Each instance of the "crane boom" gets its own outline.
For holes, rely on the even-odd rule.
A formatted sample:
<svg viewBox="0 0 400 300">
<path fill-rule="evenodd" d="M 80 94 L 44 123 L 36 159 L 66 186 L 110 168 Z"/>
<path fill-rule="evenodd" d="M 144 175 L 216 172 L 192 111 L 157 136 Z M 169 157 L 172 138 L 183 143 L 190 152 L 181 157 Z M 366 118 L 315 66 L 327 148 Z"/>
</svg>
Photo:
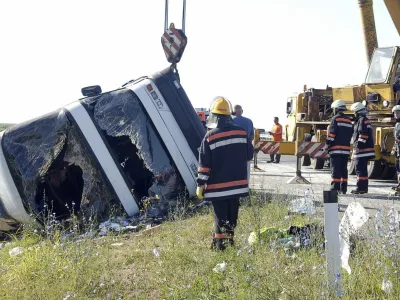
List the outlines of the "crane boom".
<svg viewBox="0 0 400 300">
<path fill-rule="evenodd" d="M 384 0 L 386 6 L 388 10 L 394 24 L 400 36 L 400 0 Z"/>
<path fill-rule="evenodd" d="M 358 2 L 360 9 L 362 25 L 364 36 L 365 47 L 368 64 L 370 63 L 374 50 L 378 47 L 377 35 L 376 31 L 374 15 L 373 4 L 373 0 L 358 0 Z"/>
</svg>

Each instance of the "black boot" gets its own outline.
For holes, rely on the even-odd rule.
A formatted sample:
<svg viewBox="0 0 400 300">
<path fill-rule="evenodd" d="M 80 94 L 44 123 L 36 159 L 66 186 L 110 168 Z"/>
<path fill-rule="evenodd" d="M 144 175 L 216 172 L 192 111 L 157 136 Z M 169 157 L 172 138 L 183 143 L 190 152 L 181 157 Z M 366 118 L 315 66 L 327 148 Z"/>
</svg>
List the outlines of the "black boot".
<svg viewBox="0 0 400 300">
<path fill-rule="evenodd" d="M 360 190 L 352 190 L 351 193 L 354 194 L 364 194 L 368 193 L 368 190 L 362 190 L 364 191 Z"/>
<path fill-rule="evenodd" d="M 226 248 L 224 241 L 224 239 L 214 239 L 214 246 L 215 244 L 214 250 L 219 251 L 224 251 Z"/>
<path fill-rule="evenodd" d="M 396 191 L 400 191 L 400 184 L 394 187 L 391 187 L 391 189 Z"/>
<path fill-rule="evenodd" d="M 211 246 L 211 248 L 212 250 L 221 251 L 225 250 L 225 244 L 224 242 L 225 238 L 216 238 L 214 233 L 214 235 L 213 240 Z"/>
</svg>

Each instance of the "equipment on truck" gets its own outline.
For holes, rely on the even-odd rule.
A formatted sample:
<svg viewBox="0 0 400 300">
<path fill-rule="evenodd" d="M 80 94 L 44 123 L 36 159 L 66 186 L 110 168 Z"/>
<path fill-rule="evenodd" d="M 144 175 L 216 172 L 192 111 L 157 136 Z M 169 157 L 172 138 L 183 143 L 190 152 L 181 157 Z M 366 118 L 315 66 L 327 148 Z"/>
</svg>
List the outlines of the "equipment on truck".
<svg viewBox="0 0 400 300">
<path fill-rule="evenodd" d="M 395 172 L 394 166 L 395 160 L 390 154 L 394 142 L 393 131 L 394 121 L 391 114 L 391 108 L 400 102 L 400 91 L 396 89 L 396 81 L 400 75 L 400 46 L 377 48 L 377 42 L 372 0 L 359 0 L 359 4 L 364 32 L 364 38 L 366 47 L 367 57 L 370 64 L 364 83 L 359 86 L 349 86 L 334 88 L 328 86 L 324 89 L 309 88 L 305 85 L 302 93 L 288 98 L 287 105 L 288 121 L 286 127 L 286 140 L 293 142 L 308 142 L 325 143 L 327 136 L 327 128 L 333 112 L 330 106 L 333 101 L 343 99 L 347 109 L 354 103 L 361 102 L 367 108 L 367 117 L 372 123 L 376 154 L 375 160 L 369 161 L 368 172 L 369 178 L 381 177 L 386 178 L 392 178 Z M 385 0 L 386 6 L 400 35 L 400 0 Z M 326 157 L 312 158 L 312 166 L 316 169 L 322 169 L 326 162 Z M 354 160 L 349 163 L 349 173 L 354 175 Z M 351 114 L 347 110 L 346 114 Z"/>
</svg>

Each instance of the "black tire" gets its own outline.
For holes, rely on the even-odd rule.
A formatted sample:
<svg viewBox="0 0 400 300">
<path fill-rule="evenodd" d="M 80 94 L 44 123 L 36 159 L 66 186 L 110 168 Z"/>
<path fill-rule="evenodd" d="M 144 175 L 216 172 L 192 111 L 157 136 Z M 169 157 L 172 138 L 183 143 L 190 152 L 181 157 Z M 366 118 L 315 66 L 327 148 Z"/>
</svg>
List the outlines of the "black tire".
<svg viewBox="0 0 400 300">
<path fill-rule="evenodd" d="M 302 166 L 310 166 L 311 164 L 311 160 L 309 156 L 303 156 L 302 159 Z"/>
<path fill-rule="evenodd" d="M 312 164 L 311 164 L 313 169 L 318 170 L 323 169 L 325 162 L 325 160 L 323 159 L 312 159 Z"/>
<path fill-rule="evenodd" d="M 383 179 L 391 179 L 395 178 L 396 174 L 396 168 L 393 166 L 384 162 L 384 166 L 381 177 Z"/>
<path fill-rule="evenodd" d="M 372 179 L 376 179 L 380 177 L 382 175 L 383 169 L 384 166 L 380 160 L 370 160 L 368 164 L 368 178 Z"/>
<path fill-rule="evenodd" d="M 348 174 L 350 175 L 354 175 L 356 174 L 355 167 L 355 160 L 350 160 L 348 163 Z"/>
</svg>

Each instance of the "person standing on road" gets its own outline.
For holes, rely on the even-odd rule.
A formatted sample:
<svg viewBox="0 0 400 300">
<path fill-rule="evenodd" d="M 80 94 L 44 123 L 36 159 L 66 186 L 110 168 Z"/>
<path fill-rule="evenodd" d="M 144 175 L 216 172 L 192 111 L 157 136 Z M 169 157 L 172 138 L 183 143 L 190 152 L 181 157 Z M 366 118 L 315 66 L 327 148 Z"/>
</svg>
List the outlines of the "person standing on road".
<svg viewBox="0 0 400 300">
<path fill-rule="evenodd" d="M 396 191 L 396 195 L 400 194 L 400 105 L 397 105 L 393 107 L 392 111 L 396 120 L 395 128 L 394 129 L 394 133 L 395 141 L 392 152 L 391 154 L 396 156 L 396 167 L 398 184 L 397 186 L 392 188 L 392 189 Z"/>
<path fill-rule="evenodd" d="M 205 113 L 203 112 L 197 112 L 197 114 L 202 124 L 207 131 L 206 123 L 205 118 L 206 120 L 205 116 Z"/>
<path fill-rule="evenodd" d="M 197 182 L 198 186 L 196 192 L 198 198 L 211 201 L 214 209 L 215 217 L 215 233 L 213 241 L 213 247 L 218 250 L 224 250 L 227 245 L 233 245 L 234 230 L 237 223 L 239 207 L 239 198 L 249 196 L 249 189 L 247 175 L 247 162 L 252 159 L 254 149 L 246 131 L 233 123 L 231 115 L 232 111 L 232 107 L 229 102 L 223 97 L 217 97 L 213 102 L 210 111 L 210 115 L 207 121 L 207 125 L 211 130 L 207 132 L 200 146 L 199 163 Z"/>
<path fill-rule="evenodd" d="M 330 157 L 331 173 L 331 190 L 336 190 L 342 194 L 347 194 L 347 188 L 348 174 L 347 165 L 350 153 L 350 143 L 353 132 L 352 122 L 349 116 L 345 115 L 346 107 L 344 100 L 336 100 L 331 105 L 334 115 L 329 126 L 328 135 L 326 143 Z"/>
<path fill-rule="evenodd" d="M 356 190 L 351 191 L 352 194 L 363 194 L 368 193 L 368 173 L 367 168 L 368 164 L 368 160 L 375 158 L 374 141 L 373 142 L 372 128 L 370 120 L 366 117 L 367 111 L 365 107 L 362 103 L 358 102 L 351 106 L 350 110 L 354 112 L 355 116 L 353 139 L 353 159 L 355 159 L 355 166 L 357 178 L 357 186 Z"/>
<path fill-rule="evenodd" d="M 274 126 L 272 127 L 272 131 L 269 132 L 270 135 L 271 133 L 274 142 L 278 142 L 283 141 L 282 134 L 282 126 L 279 122 L 279 118 L 278 117 L 274 117 Z M 280 154 L 276 154 L 276 160 L 273 159 L 275 159 L 275 155 L 274 154 L 270 154 L 270 161 L 267 161 L 267 163 L 279 163 L 280 161 L 281 156 Z"/>
<path fill-rule="evenodd" d="M 252 120 L 248 118 L 242 116 L 243 112 L 242 106 L 240 105 L 235 105 L 234 110 L 234 116 L 233 120 L 236 125 L 243 128 L 247 133 L 250 142 L 253 142 L 254 138 L 254 128 Z M 248 171 L 248 181 L 250 178 L 250 161 L 248 161 L 247 169 Z"/>
</svg>

